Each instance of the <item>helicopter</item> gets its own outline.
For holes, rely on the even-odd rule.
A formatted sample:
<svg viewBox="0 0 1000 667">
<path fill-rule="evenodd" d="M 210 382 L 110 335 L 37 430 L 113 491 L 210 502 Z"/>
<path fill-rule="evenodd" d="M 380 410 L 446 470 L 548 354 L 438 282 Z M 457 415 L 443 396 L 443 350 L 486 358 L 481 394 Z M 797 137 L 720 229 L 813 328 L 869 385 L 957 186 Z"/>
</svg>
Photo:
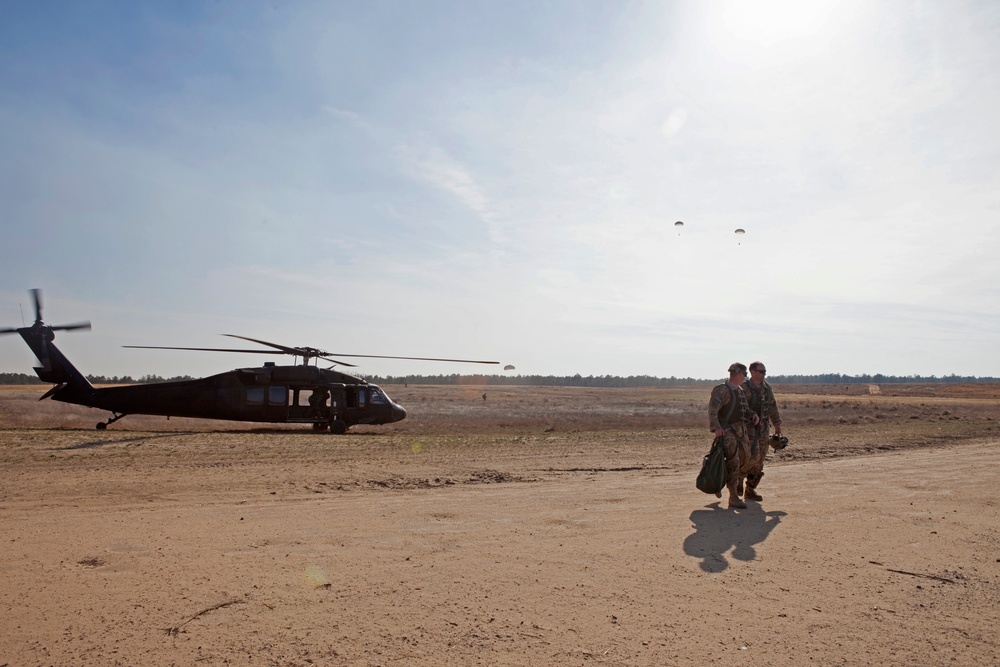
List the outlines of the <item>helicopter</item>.
<svg viewBox="0 0 1000 667">
<path fill-rule="evenodd" d="M 396 403 L 379 387 L 359 377 L 330 368 L 324 369 L 317 366 L 320 360 L 347 367 L 356 366 L 333 357 L 355 357 L 485 364 L 499 364 L 495 361 L 330 353 L 313 347 L 293 347 L 233 334 L 224 335 L 261 345 L 268 349 L 246 349 L 150 346 L 129 345 L 125 348 L 161 349 L 292 355 L 294 365 L 278 365 L 269 361 L 258 367 L 237 369 L 198 379 L 112 387 L 95 388 L 53 343 L 56 331 L 90 330 L 90 321 L 54 327 L 43 322 L 41 290 L 31 289 L 36 321 L 28 327 L 0 329 L 0 334 L 19 333 L 41 364 L 34 369 L 41 380 L 54 385 L 40 397 L 110 411 L 112 416 L 95 425 L 101 431 L 126 416 L 136 414 L 254 422 L 311 424 L 314 430 L 343 434 L 354 424 L 377 425 L 402 421 L 407 415 L 406 409 Z"/>
</svg>

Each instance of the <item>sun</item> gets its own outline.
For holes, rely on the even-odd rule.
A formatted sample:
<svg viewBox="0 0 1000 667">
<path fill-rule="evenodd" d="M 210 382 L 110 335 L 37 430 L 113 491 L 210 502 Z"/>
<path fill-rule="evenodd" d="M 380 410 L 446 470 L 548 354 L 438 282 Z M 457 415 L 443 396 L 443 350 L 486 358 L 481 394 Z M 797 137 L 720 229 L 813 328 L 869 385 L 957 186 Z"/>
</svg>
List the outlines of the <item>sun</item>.
<svg viewBox="0 0 1000 667">
<path fill-rule="evenodd" d="M 841 28 L 860 10 L 860 5 L 839 0 L 811 0 L 807 2 L 790 0 L 729 0 L 721 3 L 708 5 L 712 15 L 710 19 L 714 34 L 714 41 L 736 51 L 736 57 L 762 57 L 768 60 L 782 60 L 825 50 L 836 40 Z"/>
<path fill-rule="evenodd" d="M 724 4 L 722 19 L 724 25 L 735 37 L 748 38 L 764 43 L 769 43 L 806 38 L 810 35 L 822 29 L 828 21 L 836 3 L 815 1 L 805 2 L 790 0 L 731 0 Z"/>
</svg>

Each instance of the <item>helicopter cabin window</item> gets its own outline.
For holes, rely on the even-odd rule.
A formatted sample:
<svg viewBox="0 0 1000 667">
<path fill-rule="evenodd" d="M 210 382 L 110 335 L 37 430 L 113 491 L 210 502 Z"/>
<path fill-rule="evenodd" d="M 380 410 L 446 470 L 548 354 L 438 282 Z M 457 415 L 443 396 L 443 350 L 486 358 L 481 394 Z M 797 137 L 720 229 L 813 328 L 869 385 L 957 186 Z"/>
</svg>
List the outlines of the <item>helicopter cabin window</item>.
<svg viewBox="0 0 1000 667">
<path fill-rule="evenodd" d="M 389 402 L 385 394 L 379 389 L 375 387 L 370 387 L 370 402 L 373 404 L 385 405 L 389 403 Z"/>
<path fill-rule="evenodd" d="M 316 388 L 304 388 L 294 390 L 295 399 L 294 400 L 294 405 L 302 407 L 322 407 L 329 406 L 330 402 L 330 391 L 325 387 L 320 387 Z"/>
<path fill-rule="evenodd" d="M 263 405 L 264 399 L 264 387 L 247 387 L 247 405 Z"/>
<path fill-rule="evenodd" d="M 270 386 L 268 394 L 268 403 L 271 405 L 284 405 L 286 401 L 288 390 L 283 386 Z"/>
</svg>

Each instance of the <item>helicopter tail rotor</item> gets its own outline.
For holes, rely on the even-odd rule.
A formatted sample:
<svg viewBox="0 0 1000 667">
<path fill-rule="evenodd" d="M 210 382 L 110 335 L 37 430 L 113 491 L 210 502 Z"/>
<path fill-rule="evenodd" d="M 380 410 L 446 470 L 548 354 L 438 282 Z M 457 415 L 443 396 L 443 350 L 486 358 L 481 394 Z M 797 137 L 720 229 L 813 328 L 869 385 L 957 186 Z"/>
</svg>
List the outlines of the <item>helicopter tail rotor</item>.
<svg viewBox="0 0 1000 667">
<path fill-rule="evenodd" d="M 34 307 L 35 317 L 35 324 L 42 324 L 42 317 L 41 290 L 38 288 L 32 288 L 30 291 Z"/>
<path fill-rule="evenodd" d="M 33 288 L 30 292 L 35 313 L 35 321 L 27 327 L 0 329 L 0 334 L 18 333 L 32 350 L 40 363 L 35 369 L 40 380 L 62 386 L 57 391 L 64 389 L 85 392 L 94 390 L 89 382 L 72 364 L 53 343 L 55 331 L 91 329 L 90 321 L 54 326 L 45 324 L 42 318 L 42 303 L 41 290 Z M 46 394 L 43 398 L 50 396 L 54 391 Z"/>
<path fill-rule="evenodd" d="M 15 327 L 0 329 L 0 334 L 2 334 L 34 331 L 36 335 L 43 335 L 48 341 L 55 337 L 51 332 L 58 331 L 83 330 L 90 330 L 92 327 L 90 321 L 79 322 L 70 324 L 53 326 L 45 324 L 42 318 L 42 301 L 41 290 L 36 287 L 30 290 L 35 316 L 35 320 L 31 326 L 18 328 Z"/>
</svg>

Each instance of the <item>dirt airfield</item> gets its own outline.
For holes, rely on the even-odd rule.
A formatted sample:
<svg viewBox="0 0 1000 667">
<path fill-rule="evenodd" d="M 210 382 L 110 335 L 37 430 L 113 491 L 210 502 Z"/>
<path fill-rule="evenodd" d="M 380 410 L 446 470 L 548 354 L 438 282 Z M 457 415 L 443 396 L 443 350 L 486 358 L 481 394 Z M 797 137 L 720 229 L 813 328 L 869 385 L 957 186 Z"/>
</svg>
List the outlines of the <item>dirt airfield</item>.
<svg viewBox="0 0 1000 667">
<path fill-rule="evenodd" d="M 133 416 L 96 432 L 106 413 L 38 400 L 46 387 L 0 387 L 0 667 L 44 665 L 429 665 L 1000 665 L 1000 528 L 1000 385 L 775 386 L 791 446 L 770 458 L 760 490 L 765 500 L 737 512 L 695 489 L 694 477 L 711 440 L 706 421 L 708 387 L 621 389 L 497 387 L 473 383 L 463 386 L 384 386 L 411 416 L 397 425 L 356 428 L 343 437 L 296 428 Z"/>
</svg>

